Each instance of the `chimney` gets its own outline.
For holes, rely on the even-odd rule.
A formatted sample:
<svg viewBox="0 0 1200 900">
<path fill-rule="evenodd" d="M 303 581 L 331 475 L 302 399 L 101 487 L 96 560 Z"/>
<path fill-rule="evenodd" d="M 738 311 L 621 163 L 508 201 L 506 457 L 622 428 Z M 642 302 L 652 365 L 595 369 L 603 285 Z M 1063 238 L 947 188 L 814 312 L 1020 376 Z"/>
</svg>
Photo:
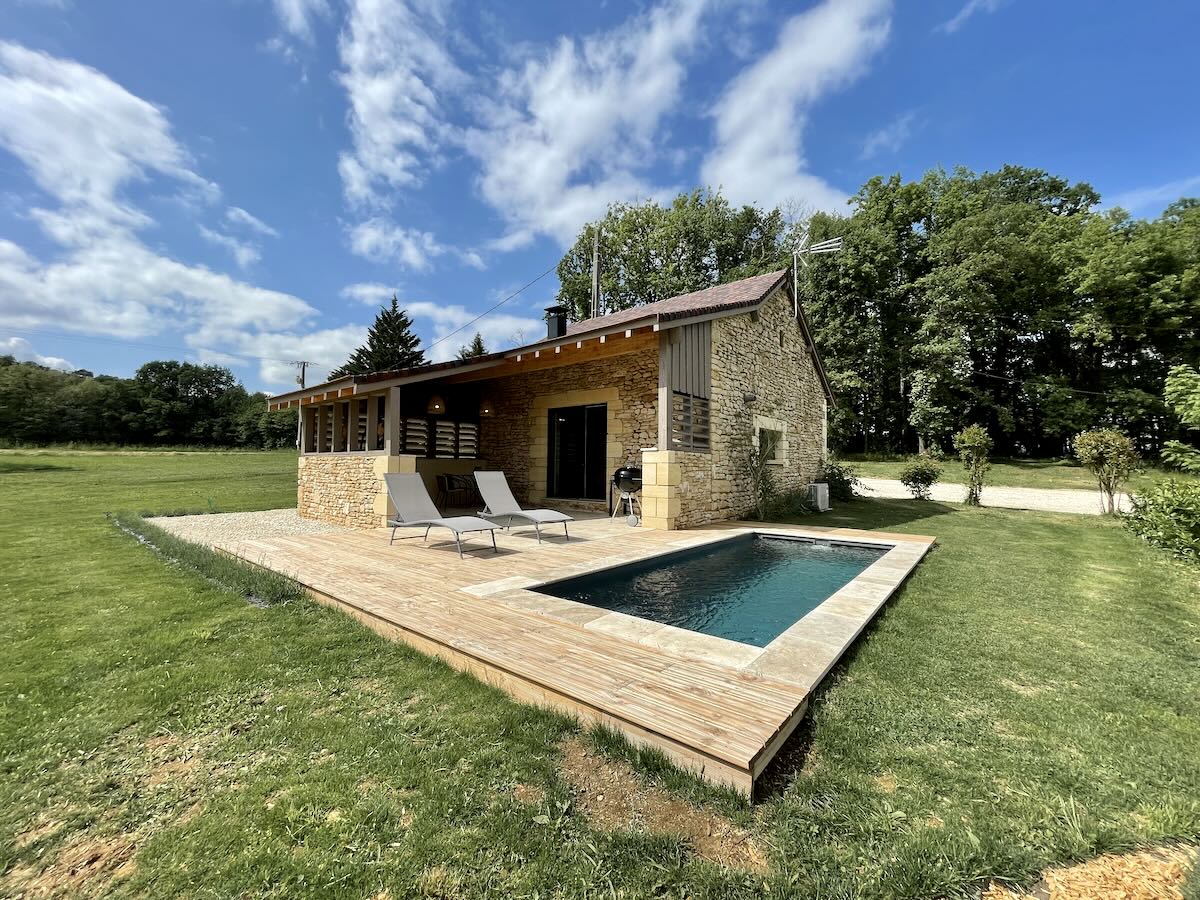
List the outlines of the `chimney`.
<svg viewBox="0 0 1200 900">
<path fill-rule="evenodd" d="M 565 336 L 567 329 L 567 315 L 566 308 L 561 305 L 555 305 L 545 309 L 545 317 L 547 321 L 547 339 L 555 339 Z"/>
</svg>

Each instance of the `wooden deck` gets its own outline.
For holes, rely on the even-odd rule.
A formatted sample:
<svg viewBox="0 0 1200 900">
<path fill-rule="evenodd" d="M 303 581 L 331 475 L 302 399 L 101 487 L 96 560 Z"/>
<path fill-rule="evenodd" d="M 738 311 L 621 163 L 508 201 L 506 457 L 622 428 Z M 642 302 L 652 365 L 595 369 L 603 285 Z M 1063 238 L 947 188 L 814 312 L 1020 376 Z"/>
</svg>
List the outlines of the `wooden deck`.
<svg viewBox="0 0 1200 900">
<path fill-rule="evenodd" d="M 435 655 L 522 700 L 549 706 L 618 729 L 636 743 L 660 749 L 679 764 L 750 795 L 754 781 L 804 714 L 813 685 L 772 678 L 750 670 L 734 652 L 728 665 L 690 650 L 685 640 L 676 647 L 652 646 L 588 625 L 604 612 L 565 601 L 553 614 L 522 606 L 512 599 L 530 585 L 657 554 L 728 535 L 720 526 L 684 532 L 649 531 L 603 520 L 576 522 L 569 544 L 557 535 L 537 544 L 531 531 L 497 532 L 499 552 L 476 550 L 460 561 L 453 545 L 406 536 L 389 547 L 387 530 L 295 536 L 265 536 L 260 539 L 213 546 L 296 579 L 321 601 L 338 607 L 383 634 Z M 759 649 L 723 642 L 757 657 Z M 880 535 L 893 542 L 904 535 Z"/>
</svg>

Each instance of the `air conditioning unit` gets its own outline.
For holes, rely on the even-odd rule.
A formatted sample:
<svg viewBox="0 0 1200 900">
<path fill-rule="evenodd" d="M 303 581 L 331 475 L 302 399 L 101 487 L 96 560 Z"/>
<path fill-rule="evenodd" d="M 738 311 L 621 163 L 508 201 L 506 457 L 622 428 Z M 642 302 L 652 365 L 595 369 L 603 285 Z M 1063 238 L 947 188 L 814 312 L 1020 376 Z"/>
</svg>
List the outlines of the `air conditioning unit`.
<svg viewBox="0 0 1200 900">
<path fill-rule="evenodd" d="M 810 504 L 819 512 L 825 512 L 831 509 L 829 498 L 829 488 L 827 483 L 814 483 L 809 485 L 808 491 Z"/>
</svg>

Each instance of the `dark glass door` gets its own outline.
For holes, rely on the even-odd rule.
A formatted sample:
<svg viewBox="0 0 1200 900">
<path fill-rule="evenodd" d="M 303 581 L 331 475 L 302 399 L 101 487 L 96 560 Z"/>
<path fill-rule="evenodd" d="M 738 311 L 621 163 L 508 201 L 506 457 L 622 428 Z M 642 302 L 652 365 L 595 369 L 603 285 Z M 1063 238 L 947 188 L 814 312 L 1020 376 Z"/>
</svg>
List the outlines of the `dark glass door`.
<svg viewBox="0 0 1200 900">
<path fill-rule="evenodd" d="M 606 483 L 607 411 L 606 404 L 549 409 L 549 451 L 547 485 L 547 496 L 562 498 L 602 500 L 606 498 Z"/>
</svg>

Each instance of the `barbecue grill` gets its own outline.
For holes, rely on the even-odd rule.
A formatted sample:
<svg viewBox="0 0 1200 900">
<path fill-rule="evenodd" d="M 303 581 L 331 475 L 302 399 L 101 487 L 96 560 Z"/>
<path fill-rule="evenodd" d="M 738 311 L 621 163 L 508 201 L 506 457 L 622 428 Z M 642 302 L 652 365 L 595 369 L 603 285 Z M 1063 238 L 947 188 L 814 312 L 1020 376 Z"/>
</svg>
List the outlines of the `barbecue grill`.
<svg viewBox="0 0 1200 900">
<path fill-rule="evenodd" d="M 642 468 L 634 466 L 622 466 L 613 473 L 612 480 L 614 488 L 619 494 L 614 505 L 612 518 L 616 518 L 624 507 L 627 523 L 631 526 L 639 525 L 641 508 L 637 495 L 642 490 Z"/>
</svg>

